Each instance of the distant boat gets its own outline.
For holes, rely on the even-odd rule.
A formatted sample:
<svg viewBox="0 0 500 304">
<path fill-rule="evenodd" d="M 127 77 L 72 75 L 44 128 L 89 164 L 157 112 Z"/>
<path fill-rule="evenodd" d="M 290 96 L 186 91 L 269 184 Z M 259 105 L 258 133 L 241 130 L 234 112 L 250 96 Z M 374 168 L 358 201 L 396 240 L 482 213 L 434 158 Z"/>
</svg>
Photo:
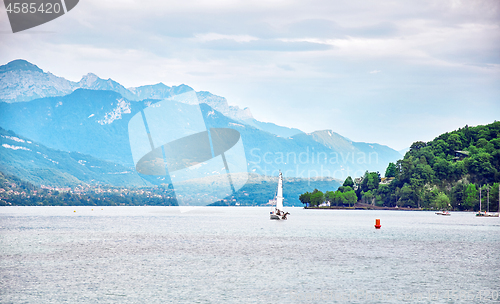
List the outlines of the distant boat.
<svg viewBox="0 0 500 304">
<path fill-rule="evenodd" d="M 489 191 L 490 189 L 488 185 L 487 188 L 488 195 L 487 202 L 487 207 L 488 211 L 484 211 L 484 212 L 481 211 L 482 207 L 482 201 L 481 192 L 481 188 L 479 189 L 480 191 L 480 209 L 478 213 L 475 215 L 478 217 L 500 217 L 500 185 L 499 186 L 499 212 L 495 213 L 493 213 L 489 212 Z"/>
<path fill-rule="evenodd" d="M 451 216 L 451 214 L 447 211 L 446 210 L 444 211 L 436 212 L 437 215 Z"/>
<path fill-rule="evenodd" d="M 283 181 L 282 174 L 283 173 L 279 172 L 279 177 L 277 190 L 276 195 L 274 200 L 275 204 L 274 208 L 271 210 L 270 215 L 270 219 L 273 220 L 286 220 L 289 213 L 284 211 L 283 208 Z"/>
<path fill-rule="evenodd" d="M 493 213 L 484 211 L 484 212 L 479 211 L 476 215 L 476 216 L 483 217 L 499 217 L 499 213 Z"/>
</svg>

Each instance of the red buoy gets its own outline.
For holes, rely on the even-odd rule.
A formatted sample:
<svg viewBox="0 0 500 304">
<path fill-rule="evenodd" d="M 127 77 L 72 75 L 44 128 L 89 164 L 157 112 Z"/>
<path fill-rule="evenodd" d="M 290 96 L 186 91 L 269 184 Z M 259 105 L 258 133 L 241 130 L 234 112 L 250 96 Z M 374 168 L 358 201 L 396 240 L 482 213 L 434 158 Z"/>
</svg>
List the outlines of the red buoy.
<svg viewBox="0 0 500 304">
<path fill-rule="evenodd" d="M 376 219 L 375 229 L 376 227 L 376 229 L 380 229 L 381 228 L 380 219 Z"/>
</svg>

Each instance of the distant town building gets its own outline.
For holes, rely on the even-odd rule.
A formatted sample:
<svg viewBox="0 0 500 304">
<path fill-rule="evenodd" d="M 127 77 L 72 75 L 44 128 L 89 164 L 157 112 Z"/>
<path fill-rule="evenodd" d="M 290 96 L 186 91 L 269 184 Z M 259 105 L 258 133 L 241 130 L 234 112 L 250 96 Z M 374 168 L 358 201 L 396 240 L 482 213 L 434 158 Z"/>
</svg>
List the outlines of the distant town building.
<svg viewBox="0 0 500 304">
<path fill-rule="evenodd" d="M 354 190 L 357 190 L 360 186 L 363 180 L 363 177 L 357 177 L 359 178 L 355 178 L 354 181 Z"/>
<path fill-rule="evenodd" d="M 469 152 L 467 151 L 455 151 L 455 157 L 452 159 L 455 161 L 459 161 L 464 159 L 469 156 Z"/>
<path fill-rule="evenodd" d="M 385 177 L 381 178 L 380 184 L 382 185 L 386 185 L 391 183 L 395 178 L 394 177 L 390 177 L 388 178 Z"/>
</svg>

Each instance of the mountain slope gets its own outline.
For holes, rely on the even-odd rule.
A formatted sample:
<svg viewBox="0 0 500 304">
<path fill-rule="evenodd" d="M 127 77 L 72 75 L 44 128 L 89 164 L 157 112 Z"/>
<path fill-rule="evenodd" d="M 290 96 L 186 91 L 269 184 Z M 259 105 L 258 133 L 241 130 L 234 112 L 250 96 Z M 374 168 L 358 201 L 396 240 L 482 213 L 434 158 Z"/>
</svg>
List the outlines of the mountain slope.
<svg viewBox="0 0 500 304">
<path fill-rule="evenodd" d="M 354 150 L 353 143 L 340 135 L 330 130 L 325 130 L 321 131 L 316 131 L 312 133 L 304 134 L 297 135 L 296 137 L 302 137 L 306 136 L 310 137 L 314 140 L 326 146 L 339 152 L 345 153 L 350 152 Z"/>
<path fill-rule="evenodd" d="M 134 114 L 142 108 L 137 102 L 130 102 L 117 93 L 110 91 L 99 91 L 79 89 L 67 96 L 45 98 L 23 103 L 0 103 L 0 126 L 13 131 L 55 149 L 66 151 L 76 151 L 102 159 L 119 163 L 123 165 L 132 166 L 130 149 L 126 129 L 133 110 Z"/>
<path fill-rule="evenodd" d="M 281 137 L 287 138 L 300 134 L 305 133 L 300 130 L 295 128 L 290 128 L 277 125 L 273 123 L 265 122 L 261 122 L 255 119 L 251 118 L 252 119 L 244 119 L 242 120 L 244 123 L 264 131 L 277 135 Z"/>
<path fill-rule="evenodd" d="M 134 167 L 128 135 L 128 121 L 141 110 L 148 106 L 154 106 L 155 100 L 129 101 L 117 93 L 109 91 L 100 91 L 79 89 L 68 96 L 45 98 L 23 103 L 0 103 L 0 126 L 13 131 L 55 149 L 78 152 L 91 155 L 97 158 L 121 164 L 128 167 Z M 230 118 L 215 110 L 206 104 L 200 104 L 207 128 L 231 128 L 239 131 L 244 145 L 249 171 L 266 175 L 276 175 L 278 170 L 282 170 L 286 176 L 306 178 L 320 176 L 328 176 L 343 179 L 349 175 L 362 175 L 365 170 L 384 172 L 388 162 L 397 160 L 399 155 L 395 150 L 375 144 L 351 143 L 337 135 L 339 141 L 328 137 L 325 132 L 317 132 L 313 134 L 301 134 L 288 138 L 269 133 Z"/>
<path fill-rule="evenodd" d="M 74 186 L 84 184 L 105 184 L 125 186 L 144 186 L 150 184 L 143 181 L 135 171 L 118 164 L 103 161 L 87 155 L 75 152 L 66 152 L 48 148 L 38 143 L 16 134 L 17 133 L 0 128 L 0 154 L 2 157 L 0 164 L 0 171 L 5 173 L 14 175 L 24 180 L 38 185 L 55 186 Z"/>
<path fill-rule="evenodd" d="M 162 83 L 137 87 L 126 88 L 112 79 L 105 80 L 92 73 L 88 73 L 78 82 L 73 82 L 44 71 L 35 65 L 19 58 L 0 67 L 0 100 L 9 103 L 28 101 L 45 97 L 62 97 L 78 89 L 107 90 L 116 92 L 130 101 L 153 100 L 160 100 L 194 90 L 185 84 L 170 87 Z M 249 108 L 240 109 L 236 106 L 230 106 L 225 98 L 205 91 L 201 91 L 196 93 L 200 103 L 205 103 L 214 109 L 233 119 L 282 137 L 289 137 L 303 132 L 299 130 L 278 126 L 272 123 L 259 122 L 253 118 Z"/>
<path fill-rule="evenodd" d="M 90 156 L 79 153 L 54 150 L 20 136 L 13 132 L 0 128 L 0 154 L 2 158 L 0 165 L 0 176 L 3 173 L 15 176 L 20 180 L 32 183 L 37 186 L 64 187 L 72 187 L 86 185 L 106 185 L 122 187 L 142 187 L 162 184 L 152 180 L 153 184 L 146 181 L 132 170 L 120 165 L 100 160 Z M 266 205 L 269 199 L 273 199 L 276 189 L 277 176 L 250 174 L 246 185 L 233 195 L 214 205 L 233 205 L 237 202 L 241 205 Z M 285 206 L 302 206 L 297 196 L 304 191 L 311 191 L 316 188 L 323 191 L 334 190 L 340 186 L 341 181 L 331 178 L 312 179 L 287 177 L 284 181 Z M 210 191 L 211 184 L 204 182 L 190 184 L 194 196 L 199 196 Z M 16 183 L 22 183 L 18 179 Z"/>
<path fill-rule="evenodd" d="M 161 83 L 153 85 L 127 89 L 111 79 L 103 80 L 93 74 L 86 75 L 77 83 L 58 78 L 23 60 L 18 60 L 0 67 L 0 77 L 7 78 L 8 83 L 20 84 L 29 83 L 27 92 L 26 87 L 6 86 L 1 96 L 10 96 L 11 100 L 34 99 L 28 102 L 0 102 L 0 126 L 54 149 L 66 151 L 75 151 L 130 167 L 134 167 L 128 135 L 128 122 L 135 114 L 163 99 L 194 90 L 186 85 L 170 87 Z M 376 144 L 356 143 L 330 131 L 322 131 L 306 134 L 297 129 L 283 127 L 270 123 L 259 122 L 253 118 L 249 109 L 230 106 L 225 98 L 204 91 L 196 92 L 207 127 L 230 128 L 239 130 L 243 142 L 250 172 L 274 176 L 280 168 L 287 176 L 303 177 L 328 176 L 342 179 L 349 175 L 362 175 L 365 170 L 384 172 L 388 162 L 394 162 L 399 158 L 399 154 L 390 148 Z M 34 91 L 39 95 L 61 94 L 65 96 L 58 96 L 35 99 Z M 53 82 L 57 80 L 63 84 L 58 90 Z M 65 95 L 69 89 L 70 94 Z"/>
<path fill-rule="evenodd" d="M 84 76 L 83 76 L 81 80 L 74 86 L 76 90 L 76 88 L 80 88 L 94 90 L 106 90 L 113 91 L 118 93 L 122 96 L 130 100 L 137 100 L 136 96 L 131 92 L 120 84 L 111 79 L 105 80 L 100 78 L 92 73 L 90 73 Z"/>
<path fill-rule="evenodd" d="M 330 161 L 335 160 L 340 163 L 346 164 L 347 166 L 351 165 L 357 172 L 356 176 L 364 174 L 358 170 L 364 167 L 369 171 L 378 171 L 382 173 L 384 172 L 389 162 L 394 162 L 400 157 L 400 153 L 386 146 L 374 143 L 354 142 L 330 130 L 324 130 L 322 131 L 316 131 L 312 133 L 302 134 L 295 135 L 293 138 L 298 140 L 300 139 L 304 140 L 308 138 L 317 142 L 331 149 L 335 153 L 330 156 Z"/>
</svg>

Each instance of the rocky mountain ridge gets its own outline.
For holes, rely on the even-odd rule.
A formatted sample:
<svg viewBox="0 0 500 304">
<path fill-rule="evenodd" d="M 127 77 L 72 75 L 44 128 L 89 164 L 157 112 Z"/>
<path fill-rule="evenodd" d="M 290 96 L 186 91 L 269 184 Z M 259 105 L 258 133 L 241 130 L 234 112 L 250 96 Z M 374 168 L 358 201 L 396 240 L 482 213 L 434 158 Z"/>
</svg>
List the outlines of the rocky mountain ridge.
<svg viewBox="0 0 500 304">
<path fill-rule="evenodd" d="M 194 90 L 190 87 L 183 84 L 176 86 L 170 87 L 162 83 L 137 87 L 126 88 L 117 82 L 111 79 L 104 80 L 92 73 L 83 76 L 79 82 L 73 82 L 44 71 L 37 66 L 25 60 L 19 59 L 10 62 L 5 65 L 0 66 L 0 100 L 9 103 L 29 101 L 38 98 L 64 96 L 80 88 L 84 89 L 99 90 L 110 90 L 118 93 L 127 99 L 133 101 L 138 101 L 146 99 L 163 99 L 189 91 Z M 225 98 L 212 94 L 209 92 L 202 91 L 197 93 L 200 102 L 206 103 L 215 109 L 227 116 L 239 120 L 253 120 L 252 115 L 249 108 L 241 109 L 236 106 L 229 106 Z"/>
</svg>

